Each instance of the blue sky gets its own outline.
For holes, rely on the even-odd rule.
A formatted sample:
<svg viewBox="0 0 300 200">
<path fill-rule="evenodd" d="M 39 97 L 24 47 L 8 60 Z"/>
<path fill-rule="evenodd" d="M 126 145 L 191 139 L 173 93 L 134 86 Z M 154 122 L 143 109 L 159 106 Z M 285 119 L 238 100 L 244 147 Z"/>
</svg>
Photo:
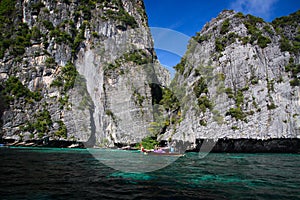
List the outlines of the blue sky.
<svg viewBox="0 0 300 200">
<path fill-rule="evenodd" d="M 205 24 L 207 22 L 216 17 L 223 9 L 231 9 L 242 12 L 246 14 L 251 14 L 263 18 L 265 21 L 270 22 L 277 17 L 288 15 L 300 9 L 300 0 L 208 0 L 144 0 L 150 28 L 151 27 L 156 27 L 170 29 L 174 31 L 173 33 L 183 34 L 189 37 L 194 36 L 196 32 L 200 31 Z M 160 62 L 172 71 L 172 66 L 176 65 L 179 61 L 181 56 L 164 49 L 164 50 L 156 48 L 156 50 Z M 158 42 L 160 42 L 156 35 L 159 34 L 153 34 L 154 42 L 156 47 Z M 183 43 L 179 48 L 186 49 L 187 43 Z"/>
</svg>

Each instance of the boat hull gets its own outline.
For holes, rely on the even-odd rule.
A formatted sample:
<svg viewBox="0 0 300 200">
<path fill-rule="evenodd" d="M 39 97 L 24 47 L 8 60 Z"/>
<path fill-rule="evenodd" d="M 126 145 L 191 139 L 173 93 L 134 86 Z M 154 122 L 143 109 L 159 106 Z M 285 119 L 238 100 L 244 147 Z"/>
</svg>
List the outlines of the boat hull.
<svg viewBox="0 0 300 200">
<path fill-rule="evenodd" d="M 184 154 L 178 153 L 170 153 L 164 152 L 166 153 L 152 152 L 147 153 L 150 155 L 163 156 L 180 156 L 178 157 L 184 156 Z"/>
</svg>

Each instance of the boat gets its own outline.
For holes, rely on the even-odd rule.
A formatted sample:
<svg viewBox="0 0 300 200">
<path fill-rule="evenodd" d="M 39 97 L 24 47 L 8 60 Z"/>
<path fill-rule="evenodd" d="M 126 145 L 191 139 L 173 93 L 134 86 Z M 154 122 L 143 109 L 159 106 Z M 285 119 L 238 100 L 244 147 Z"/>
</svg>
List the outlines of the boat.
<svg viewBox="0 0 300 200">
<path fill-rule="evenodd" d="M 162 148 L 154 150 L 147 152 L 147 153 L 151 155 L 166 156 L 184 156 L 184 154 L 179 152 L 170 152 L 170 149 L 168 148 Z"/>
<path fill-rule="evenodd" d="M 175 153 L 173 148 L 165 147 L 161 147 L 154 149 L 148 150 L 150 149 L 143 149 L 145 148 L 141 146 L 141 147 L 140 151 L 146 155 L 150 155 L 167 156 L 176 156 L 180 157 L 185 155 L 184 153 L 176 152 Z"/>
<path fill-rule="evenodd" d="M 152 151 L 147 153 L 150 155 L 154 155 L 163 156 L 176 156 L 180 157 L 186 155 L 184 153 L 174 152 L 163 152 L 165 153 Z"/>
</svg>

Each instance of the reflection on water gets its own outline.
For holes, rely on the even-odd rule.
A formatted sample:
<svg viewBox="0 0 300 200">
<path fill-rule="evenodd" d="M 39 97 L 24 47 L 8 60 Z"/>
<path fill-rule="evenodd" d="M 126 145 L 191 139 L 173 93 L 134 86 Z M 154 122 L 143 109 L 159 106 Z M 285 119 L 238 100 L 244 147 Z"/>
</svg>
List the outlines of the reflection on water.
<svg viewBox="0 0 300 200">
<path fill-rule="evenodd" d="M 172 163 L 180 157 L 176 156 L 161 156 L 141 153 L 140 151 L 124 151 L 120 150 L 102 149 L 88 149 L 91 154 L 98 160 L 104 164 L 117 170 L 124 172 L 129 172 L 142 173 L 155 171 L 165 167 Z"/>
<path fill-rule="evenodd" d="M 116 170 L 107 166 L 104 162 L 122 165 L 129 165 L 128 169 L 143 167 L 155 163 L 165 163 L 174 158 L 158 156 L 143 156 L 143 163 L 140 159 L 143 155 L 138 152 L 133 152 L 97 150 L 97 159 L 87 149 L 24 148 L 0 148 L 1 161 L 0 166 L 0 189 L 1 199 L 294 199 L 300 199 L 300 173 L 299 169 L 300 163 L 300 154 L 210 154 L 203 159 L 199 159 L 198 153 L 187 153 L 185 157 L 181 157 L 166 167 L 159 170 L 147 173 L 132 173 Z"/>
</svg>

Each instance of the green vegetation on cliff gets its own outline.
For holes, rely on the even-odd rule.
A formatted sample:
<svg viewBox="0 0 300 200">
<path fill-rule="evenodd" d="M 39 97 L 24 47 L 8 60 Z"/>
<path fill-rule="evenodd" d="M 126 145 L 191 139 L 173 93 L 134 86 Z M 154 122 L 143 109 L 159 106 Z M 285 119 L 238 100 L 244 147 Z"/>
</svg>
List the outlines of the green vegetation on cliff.
<svg viewBox="0 0 300 200">
<path fill-rule="evenodd" d="M 140 148 L 140 144 L 146 149 L 149 150 L 154 149 L 159 144 L 156 137 L 146 136 L 148 137 L 143 138 L 141 142 L 142 143 L 138 143 L 136 146 L 136 148 Z"/>
<path fill-rule="evenodd" d="M 288 65 L 285 67 L 285 71 L 288 72 L 290 72 L 290 77 L 293 79 L 290 81 L 290 85 L 293 86 L 300 86 L 300 78 L 298 74 L 300 73 L 300 64 L 295 64 L 294 60 L 295 59 L 291 58 Z"/>
<path fill-rule="evenodd" d="M 212 35 L 202 35 L 199 31 L 198 33 L 197 31 L 196 36 L 191 37 L 197 42 L 201 44 L 202 43 L 209 40 L 211 36 Z"/>
<path fill-rule="evenodd" d="M 66 126 L 63 121 L 59 120 L 61 121 L 56 122 L 59 124 L 59 128 L 54 134 L 55 136 L 65 138 L 66 140 L 67 136 L 67 130 Z"/>
<path fill-rule="evenodd" d="M 181 122 L 182 118 L 181 119 L 180 104 L 181 103 L 174 91 L 170 88 L 166 88 L 160 87 L 161 96 L 155 101 L 159 102 L 154 104 L 154 122 L 152 122 L 150 127 L 149 130 L 153 136 L 158 137 L 159 135 L 164 133 L 170 125 L 176 125 Z"/>
<path fill-rule="evenodd" d="M 3 58 L 5 52 L 10 46 L 12 42 L 12 36 L 14 31 L 13 28 L 13 16 L 15 12 L 15 5 L 16 1 L 14 0 L 1 0 L 0 3 L 0 22 L 1 20 L 0 27 L 0 58 Z"/>
<path fill-rule="evenodd" d="M 212 103 L 209 99 L 207 95 L 208 95 L 208 86 L 205 79 L 203 77 L 199 77 L 201 78 L 193 84 L 193 91 L 197 99 L 198 106 L 201 112 L 205 113 L 207 108 L 211 110 L 213 108 L 213 104 Z"/>
<path fill-rule="evenodd" d="M 226 88 L 225 91 L 226 95 L 227 93 L 228 98 L 233 98 L 235 102 L 235 107 L 230 108 L 226 113 L 225 115 L 230 116 L 236 119 L 237 120 L 246 121 L 246 118 L 247 114 L 243 111 L 242 107 L 244 103 L 244 98 L 243 91 L 247 90 L 247 87 L 240 89 L 235 92 L 230 88 Z"/>
<path fill-rule="evenodd" d="M 300 10 L 287 16 L 280 17 L 275 19 L 275 20 L 272 21 L 272 24 L 276 27 L 284 28 L 285 26 L 289 26 L 298 27 L 300 22 Z"/>
<path fill-rule="evenodd" d="M 124 8 L 121 0 L 114 0 L 110 2 L 114 4 L 119 8 L 116 10 L 110 9 L 106 9 L 105 14 L 106 15 L 102 18 L 106 20 L 111 19 L 112 19 L 120 22 L 124 24 L 118 26 L 119 30 L 120 29 L 126 30 L 128 26 L 132 28 L 137 28 L 138 26 L 138 25 L 134 17 L 129 14 Z M 109 7 L 109 3 L 108 1 L 104 1 L 104 5 L 105 7 Z"/>
<path fill-rule="evenodd" d="M 23 126 L 21 128 L 22 131 L 27 131 L 31 133 L 37 132 L 39 138 L 41 138 L 46 135 L 45 134 L 49 133 L 51 128 L 53 124 L 51 117 L 51 116 L 48 110 L 44 109 L 44 110 L 38 112 L 32 116 L 33 120 L 30 122 L 28 122 Z"/>
<path fill-rule="evenodd" d="M 185 69 L 186 62 L 186 58 L 184 57 L 182 58 L 181 59 L 180 63 L 177 64 L 174 68 L 175 70 L 181 74 L 183 74 Z"/>
<path fill-rule="evenodd" d="M 142 65 L 147 64 L 152 62 L 152 57 L 147 54 L 145 50 L 136 50 L 129 52 L 125 53 L 117 59 L 113 61 L 115 62 L 113 63 L 107 63 L 107 64 L 104 68 L 104 72 L 106 76 L 110 76 L 115 73 L 119 75 L 123 75 L 126 71 L 125 67 L 123 66 L 126 62 L 127 63 L 138 65 Z"/>
<path fill-rule="evenodd" d="M 61 67 L 61 72 L 51 84 L 52 87 L 62 87 L 62 91 L 65 92 L 66 92 L 72 88 L 73 87 L 77 76 L 79 75 L 76 69 L 76 68 L 73 63 L 69 62 L 63 67 Z"/>
<path fill-rule="evenodd" d="M 115 20 L 122 23 L 117 26 L 124 31 L 129 27 L 133 28 L 137 28 L 138 25 L 133 16 L 132 16 L 124 9 L 122 1 L 118 0 L 112 1 L 97 1 L 87 0 L 79 1 L 75 11 L 74 12 L 74 19 L 54 25 L 48 18 L 44 19 L 46 15 L 49 15 L 49 11 L 41 1 L 37 1 L 27 4 L 26 5 L 34 15 L 38 16 L 36 25 L 31 28 L 29 28 L 27 24 L 22 22 L 22 12 L 17 5 L 15 0 L 4 0 L 0 2 L 0 22 L 1 20 L 0 29 L 1 33 L 0 36 L 0 58 L 3 58 L 6 53 L 16 57 L 24 54 L 27 47 L 31 46 L 31 39 L 36 42 L 43 42 L 46 48 L 47 48 L 52 37 L 57 44 L 67 44 L 72 47 L 72 51 L 74 57 L 81 42 L 85 39 L 83 35 L 85 30 L 86 24 L 84 23 L 90 21 L 93 15 L 93 10 L 96 10 L 97 5 L 103 9 L 106 8 L 102 18 L 106 20 Z M 76 28 L 75 24 L 83 19 L 84 20 L 80 28 Z M 70 1 L 63 1 L 63 3 L 70 5 Z M 58 11 L 56 8 L 54 16 Z M 38 18 L 44 15 L 43 19 Z M 94 31 L 92 35 L 96 36 Z M 115 7 L 118 9 L 110 9 Z"/>
<path fill-rule="evenodd" d="M 300 10 L 288 16 L 281 17 L 274 20 L 273 20 L 272 24 L 275 28 L 276 29 L 277 33 L 281 35 L 280 45 L 281 51 L 288 51 L 293 54 L 298 54 L 300 51 Z"/>
<path fill-rule="evenodd" d="M 230 23 L 229 19 L 226 19 L 222 24 L 220 32 L 220 34 L 226 34 L 229 30 Z"/>
<path fill-rule="evenodd" d="M 265 23 L 263 19 L 251 15 L 247 15 L 245 18 L 244 24 L 246 27 L 250 36 L 250 41 L 248 41 L 252 44 L 256 44 L 255 43 L 262 48 L 268 47 L 267 46 L 268 44 L 272 42 L 271 41 L 269 37 L 263 35 L 263 32 L 256 26 L 259 24 Z M 270 32 L 269 30 L 266 31 Z"/>
<path fill-rule="evenodd" d="M 216 52 L 220 52 L 224 51 L 226 47 L 236 42 L 236 39 L 239 39 L 244 45 L 248 43 L 252 44 L 256 44 L 260 47 L 262 48 L 266 48 L 269 43 L 270 45 L 271 41 L 271 40 L 267 35 L 271 35 L 274 33 L 269 25 L 264 26 L 262 30 L 259 26 L 259 24 L 261 24 L 265 23 L 263 19 L 249 15 L 244 16 L 242 13 L 236 13 L 235 18 L 242 20 L 243 24 L 244 24 L 248 31 L 249 36 L 247 36 L 243 37 L 234 32 L 230 32 L 229 25 L 230 27 L 230 19 L 225 19 L 221 25 L 220 30 L 220 34 L 221 36 L 216 38 L 215 41 L 215 48 Z M 195 39 L 200 43 L 206 40 L 207 37 L 203 36 L 199 33 L 193 38 Z"/>
<path fill-rule="evenodd" d="M 24 98 L 26 102 L 40 101 L 42 97 L 39 91 L 34 92 L 30 91 L 27 87 L 23 85 L 19 79 L 17 77 L 11 76 L 4 83 L 2 87 L 3 87 L 3 91 L 2 89 L 1 94 L 6 100 L 6 103 L 9 103 L 9 101 L 12 101 L 16 99 Z"/>
<path fill-rule="evenodd" d="M 168 88 L 164 88 L 163 91 L 163 95 L 161 100 L 160 103 L 164 107 L 166 111 L 170 111 L 173 112 L 178 110 L 180 106 L 180 103 L 177 97 L 174 93 L 173 91 Z"/>
</svg>

